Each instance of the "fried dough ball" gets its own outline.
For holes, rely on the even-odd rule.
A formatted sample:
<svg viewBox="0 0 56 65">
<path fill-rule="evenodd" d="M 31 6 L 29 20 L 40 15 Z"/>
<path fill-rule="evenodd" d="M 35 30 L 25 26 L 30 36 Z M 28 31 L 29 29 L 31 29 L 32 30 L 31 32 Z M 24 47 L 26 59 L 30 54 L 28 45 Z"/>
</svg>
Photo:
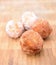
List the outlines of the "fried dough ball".
<svg viewBox="0 0 56 65">
<path fill-rule="evenodd" d="M 26 54 L 30 55 L 34 55 L 38 53 L 42 50 L 43 46 L 43 40 L 41 36 L 36 32 L 32 30 L 27 30 L 29 31 L 24 32 L 21 37 L 20 40 L 20 44 L 22 49 Z"/>
<path fill-rule="evenodd" d="M 30 25 L 34 24 L 35 20 L 38 18 L 35 14 L 34 12 L 26 11 L 27 12 L 23 13 L 22 18 L 22 23 L 23 23 L 26 30 L 27 30 L 32 26 Z"/>
<path fill-rule="evenodd" d="M 8 21 L 8 23 L 6 25 L 6 33 L 7 33 L 9 37 L 13 38 L 17 38 L 20 37 L 20 36 L 23 32 L 24 28 L 21 22 L 16 22 L 12 20 Z"/>
<path fill-rule="evenodd" d="M 33 30 L 37 32 L 41 35 L 43 39 L 45 39 L 51 34 L 52 30 L 51 26 L 50 25 L 47 21 L 42 19 L 40 19 L 36 20 L 36 21 L 31 27 Z"/>
</svg>

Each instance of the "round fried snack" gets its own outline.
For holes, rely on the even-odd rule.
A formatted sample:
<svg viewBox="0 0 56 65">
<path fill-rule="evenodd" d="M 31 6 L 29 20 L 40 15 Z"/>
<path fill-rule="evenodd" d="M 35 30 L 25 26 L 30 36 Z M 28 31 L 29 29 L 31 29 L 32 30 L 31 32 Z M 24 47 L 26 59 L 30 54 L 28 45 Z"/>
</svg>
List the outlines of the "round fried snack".
<svg viewBox="0 0 56 65">
<path fill-rule="evenodd" d="M 26 30 L 27 30 L 32 26 L 30 25 L 34 24 L 35 20 L 38 18 L 35 14 L 34 12 L 27 11 L 23 13 L 22 18 L 22 22 Z"/>
<path fill-rule="evenodd" d="M 26 54 L 30 55 L 34 55 L 38 53 L 42 50 L 43 46 L 43 40 L 41 36 L 36 32 L 32 30 L 27 30 L 29 31 L 24 32 L 21 37 L 20 40 L 20 44 L 22 49 Z"/>
<path fill-rule="evenodd" d="M 20 36 L 23 32 L 24 28 L 21 22 L 15 22 L 12 20 L 8 21 L 8 23 L 6 25 L 6 33 L 7 33 L 9 37 L 13 38 L 17 38 L 20 37 Z"/>
<path fill-rule="evenodd" d="M 51 26 L 50 25 L 47 21 L 42 19 L 40 19 L 36 20 L 36 21 L 31 27 L 33 30 L 37 32 L 41 35 L 43 39 L 45 39 L 51 34 L 52 30 Z"/>
</svg>

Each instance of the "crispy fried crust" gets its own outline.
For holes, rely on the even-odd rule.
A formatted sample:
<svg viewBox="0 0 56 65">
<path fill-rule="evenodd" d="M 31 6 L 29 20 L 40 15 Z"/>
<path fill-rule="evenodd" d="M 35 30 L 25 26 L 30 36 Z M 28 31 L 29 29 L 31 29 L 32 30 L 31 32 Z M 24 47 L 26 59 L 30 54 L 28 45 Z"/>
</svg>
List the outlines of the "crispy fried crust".
<svg viewBox="0 0 56 65">
<path fill-rule="evenodd" d="M 43 40 L 40 35 L 36 32 L 32 30 L 27 30 L 29 31 L 24 32 L 21 37 L 20 40 L 20 44 L 22 48 L 22 49 L 26 54 L 30 54 L 30 55 L 39 53 L 42 49 L 43 47 Z"/>
<path fill-rule="evenodd" d="M 47 21 L 41 19 L 37 19 L 39 20 L 36 20 L 35 24 L 31 26 L 32 29 L 40 34 L 42 37 L 43 38 L 45 39 L 46 38 L 51 34 L 52 30 L 52 29 L 50 25 Z"/>
</svg>

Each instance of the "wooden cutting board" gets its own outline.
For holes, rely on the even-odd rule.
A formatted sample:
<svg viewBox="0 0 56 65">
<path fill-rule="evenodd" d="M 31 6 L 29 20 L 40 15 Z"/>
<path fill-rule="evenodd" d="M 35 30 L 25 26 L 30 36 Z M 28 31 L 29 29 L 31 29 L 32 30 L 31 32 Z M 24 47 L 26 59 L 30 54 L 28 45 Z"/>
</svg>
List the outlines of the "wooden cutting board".
<svg viewBox="0 0 56 65">
<path fill-rule="evenodd" d="M 0 65 L 56 65 L 56 1 L 54 0 L 0 0 Z M 53 29 L 52 33 L 49 37 L 49 39 L 48 37 L 45 41 L 44 39 L 44 44 L 43 49 L 41 53 L 36 55 L 37 56 L 29 56 L 22 52 L 19 41 L 19 37 L 18 39 L 13 39 L 9 38 L 5 31 L 5 27 L 7 22 L 8 21 L 12 19 L 16 21 L 21 20 L 21 16 L 23 12 L 27 11 L 27 10 L 35 12 L 38 17 L 44 18 L 48 20 L 51 25 Z"/>
</svg>

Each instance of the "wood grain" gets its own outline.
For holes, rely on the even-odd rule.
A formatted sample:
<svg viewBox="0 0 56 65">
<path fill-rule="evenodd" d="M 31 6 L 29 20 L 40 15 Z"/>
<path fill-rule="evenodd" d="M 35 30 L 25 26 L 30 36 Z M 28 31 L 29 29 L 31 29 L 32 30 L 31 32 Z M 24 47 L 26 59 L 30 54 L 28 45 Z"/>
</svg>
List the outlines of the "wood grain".
<svg viewBox="0 0 56 65">
<path fill-rule="evenodd" d="M 56 0 L 0 0 L 0 65 L 56 65 Z M 37 56 L 29 56 L 23 53 L 20 46 L 19 39 L 20 38 L 16 39 L 12 39 L 9 37 L 8 36 L 5 31 L 5 27 L 7 22 L 8 21 L 12 19 L 16 21 L 21 20 L 22 13 L 26 11 L 27 11 L 27 10 L 35 12 L 38 17 L 44 18 L 48 20 L 51 25 L 53 29 L 53 31 L 51 35 L 50 34 L 49 38 L 47 38 L 44 42 L 44 44 L 43 49 L 41 53 L 36 55 Z"/>
</svg>

